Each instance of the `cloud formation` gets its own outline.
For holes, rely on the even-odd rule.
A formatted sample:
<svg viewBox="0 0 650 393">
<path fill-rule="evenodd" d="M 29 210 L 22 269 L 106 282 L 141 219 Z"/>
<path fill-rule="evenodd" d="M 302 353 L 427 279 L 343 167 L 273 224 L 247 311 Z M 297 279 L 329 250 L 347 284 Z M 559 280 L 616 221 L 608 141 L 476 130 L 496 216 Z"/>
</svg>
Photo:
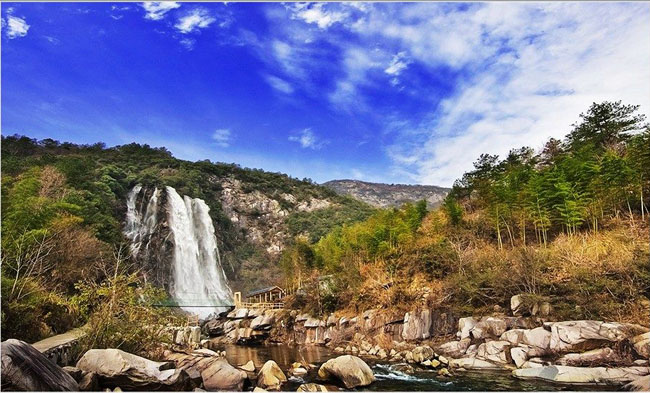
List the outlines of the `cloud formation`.
<svg viewBox="0 0 650 393">
<path fill-rule="evenodd" d="M 13 9 L 9 8 L 6 17 L 6 22 L 3 18 L 2 25 L 5 30 L 5 34 L 7 38 L 12 39 L 23 37 L 25 37 L 29 31 L 30 25 L 28 25 L 24 19 L 11 15 L 12 10 Z"/>
<path fill-rule="evenodd" d="M 231 131 L 228 129 L 216 129 L 212 136 L 212 139 L 216 142 L 217 146 L 224 148 L 229 146 L 230 145 L 231 135 Z"/>
<path fill-rule="evenodd" d="M 548 137 L 562 137 L 593 101 L 613 100 L 645 104 L 650 102 L 650 60 L 647 55 L 650 51 L 650 6 L 646 4 L 618 3 L 455 3 L 367 4 L 354 7 L 344 2 L 287 7 L 291 18 L 304 27 L 286 23 L 278 13 L 269 13 L 269 19 L 274 23 L 275 41 L 282 40 L 272 53 L 295 88 L 309 91 L 312 81 L 300 75 L 322 65 L 322 47 L 333 47 L 340 60 L 331 66 L 339 70 L 326 96 L 338 110 L 363 111 L 382 118 L 376 106 L 387 84 L 410 83 L 412 65 L 432 76 L 441 73 L 453 76 L 450 92 L 431 95 L 426 84 L 412 86 L 405 92 L 419 101 L 418 105 L 429 109 L 416 116 L 398 106 L 384 116 L 384 134 L 390 136 L 384 150 L 393 163 L 392 171 L 411 182 L 448 185 L 472 167 L 472 163 L 482 153 L 505 155 L 509 149 L 527 145 L 538 149 Z M 331 31 L 334 24 L 345 30 L 345 34 Z M 327 43 L 314 47 L 313 42 Z M 319 31 L 329 28 L 327 35 Z"/>
<path fill-rule="evenodd" d="M 175 26 L 178 31 L 183 34 L 187 34 L 207 27 L 211 24 L 216 20 L 206 9 L 198 8 L 191 11 L 187 14 L 179 19 Z"/>
<path fill-rule="evenodd" d="M 269 75 L 268 74 L 265 78 L 267 82 L 268 82 L 270 86 L 279 91 L 286 94 L 290 94 L 293 92 L 293 88 L 289 83 L 282 79 L 275 76 Z"/>
<path fill-rule="evenodd" d="M 159 20 L 163 19 L 166 13 L 181 6 L 178 2 L 168 1 L 170 2 L 165 1 L 163 2 L 146 2 L 142 3 L 142 6 L 146 12 L 145 17 L 146 19 L 155 20 Z"/>
<path fill-rule="evenodd" d="M 322 139 L 315 135 L 311 128 L 305 128 L 295 135 L 289 136 L 289 141 L 296 142 L 300 144 L 302 148 L 316 150 L 320 149 L 328 143 L 328 141 Z"/>
</svg>

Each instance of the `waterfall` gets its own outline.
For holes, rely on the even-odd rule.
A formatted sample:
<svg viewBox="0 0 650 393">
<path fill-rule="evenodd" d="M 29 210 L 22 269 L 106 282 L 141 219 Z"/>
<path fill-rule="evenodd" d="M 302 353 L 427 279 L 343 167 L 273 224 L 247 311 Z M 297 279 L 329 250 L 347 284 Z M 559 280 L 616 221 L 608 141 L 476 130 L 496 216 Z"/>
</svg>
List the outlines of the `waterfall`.
<svg viewBox="0 0 650 393">
<path fill-rule="evenodd" d="M 232 293 L 226 282 L 225 275 L 217 257 L 218 252 L 215 233 L 208 207 L 202 199 L 192 199 L 186 195 L 182 199 L 173 187 L 166 187 L 168 202 L 169 225 L 174 237 L 174 277 L 171 294 L 175 298 L 191 304 L 193 299 L 196 305 L 204 305 L 225 302 L 229 304 L 232 302 Z M 182 307 L 186 310 L 204 317 L 216 311 L 224 311 L 226 308 L 190 307 Z"/>
<path fill-rule="evenodd" d="M 232 294 L 222 268 L 214 228 L 207 204 L 203 200 L 186 196 L 182 197 L 171 187 L 165 187 L 167 223 L 174 242 L 168 289 L 172 298 L 176 300 L 183 310 L 197 314 L 203 319 L 212 313 L 226 311 L 226 307 L 218 307 L 217 304 L 232 304 Z M 149 240 L 155 231 L 161 230 L 158 224 L 159 201 L 162 190 L 156 188 L 149 199 L 143 215 L 141 211 L 145 201 L 142 202 L 140 212 L 138 208 L 138 196 L 142 191 L 142 185 L 136 185 L 127 195 L 127 212 L 125 234 L 131 241 L 132 256 L 138 256 L 144 250 L 156 253 L 155 249 L 148 250 Z"/>
<path fill-rule="evenodd" d="M 147 249 L 149 239 L 156 229 L 158 209 L 158 202 L 161 191 L 156 187 L 147 204 L 144 216 L 137 208 L 137 200 L 138 196 L 142 190 L 142 186 L 138 184 L 130 191 L 127 197 L 127 214 L 125 232 L 125 236 L 131 240 L 131 255 L 135 257 L 138 255 L 143 244 Z"/>
</svg>

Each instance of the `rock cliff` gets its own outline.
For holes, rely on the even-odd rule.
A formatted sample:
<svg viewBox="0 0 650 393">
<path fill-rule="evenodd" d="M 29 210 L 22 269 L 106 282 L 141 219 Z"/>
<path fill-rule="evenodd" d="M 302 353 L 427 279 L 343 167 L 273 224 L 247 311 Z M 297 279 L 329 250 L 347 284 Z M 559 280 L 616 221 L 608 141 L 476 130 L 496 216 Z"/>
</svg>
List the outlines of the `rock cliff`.
<svg viewBox="0 0 650 393">
<path fill-rule="evenodd" d="M 400 206 L 407 202 L 414 202 L 425 199 L 430 209 L 439 205 L 448 193 L 449 189 L 442 187 L 427 185 L 415 185 L 393 184 L 373 183 L 354 180 L 333 180 L 322 184 L 342 195 L 348 195 L 365 202 L 373 206 L 383 208 L 387 207 Z"/>
</svg>

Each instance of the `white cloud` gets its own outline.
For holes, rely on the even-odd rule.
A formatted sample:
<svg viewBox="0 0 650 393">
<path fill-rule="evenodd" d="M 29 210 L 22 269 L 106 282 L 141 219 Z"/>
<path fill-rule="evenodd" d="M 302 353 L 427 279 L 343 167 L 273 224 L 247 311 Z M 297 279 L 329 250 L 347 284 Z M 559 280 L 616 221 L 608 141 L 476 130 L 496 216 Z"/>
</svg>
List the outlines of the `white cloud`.
<svg viewBox="0 0 650 393">
<path fill-rule="evenodd" d="M 289 83 L 282 79 L 275 76 L 269 75 L 268 74 L 265 78 L 268 83 L 275 89 L 281 92 L 286 94 L 290 94 L 293 92 L 293 88 Z"/>
<path fill-rule="evenodd" d="M 4 19 L 2 25 L 5 30 L 5 34 L 9 39 L 13 39 L 26 36 L 30 27 L 24 19 L 11 15 L 9 14 L 14 10 L 10 8 L 7 10 L 6 21 Z"/>
<path fill-rule="evenodd" d="M 563 137 L 592 102 L 616 100 L 642 105 L 642 111 L 649 114 L 650 92 L 650 57 L 650 6 L 646 3 L 471 3 L 467 5 L 425 3 L 378 3 L 356 8 L 344 3 L 297 4 L 287 7 L 296 23 L 288 23 L 284 14 L 268 12 L 272 34 L 269 45 L 259 44 L 269 66 L 278 65 L 293 88 L 310 89 L 313 95 L 325 94 L 336 109 L 350 112 L 365 111 L 384 120 L 387 145 L 383 147 L 394 165 L 389 171 L 413 182 L 448 185 L 468 170 L 481 153 L 506 155 L 509 149 L 527 145 L 538 149 L 548 137 Z M 428 74 L 451 74 L 453 84 L 440 94 L 428 94 L 430 86 L 407 86 L 404 93 L 418 98 L 423 106 L 429 105 L 428 113 L 416 117 L 397 108 L 389 114 L 376 113 L 373 100 L 383 81 L 396 85 L 406 81 L 404 71 L 414 63 Z M 315 86 L 309 77 L 313 70 L 337 69 L 329 91 Z M 323 61 L 324 47 L 333 48 L 337 61 Z M 336 23 L 349 32 L 342 36 L 335 31 L 321 32 Z M 318 25 L 321 30 L 305 28 L 305 23 Z M 327 18 L 333 12 L 339 16 Z"/>
<path fill-rule="evenodd" d="M 181 6 L 178 2 L 169 1 L 164 1 L 160 2 L 144 2 L 142 5 L 146 12 L 145 18 L 152 20 L 160 20 L 164 17 L 166 13 Z"/>
<path fill-rule="evenodd" d="M 229 146 L 231 138 L 231 131 L 228 129 L 216 129 L 212 136 L 212 139 L 216 142 L 217 146 L 222 147 L 224 148 Z"/>
<path fill-rule="evenodd" d="M 321 29 L 326 29 L 335 23 L 344 21 L 349 15 L 348 13 L 339 11 L 326 10 L 326 7 L 330 7 L 325 3 L 296 3 L 289 7 L 289 9 L 292 13 L 291 15 L 292 19 L 299 19 L 310 24 L 316 24 Z"/>
<path fill-rule="evenodd" d="M 405 59 L 405 52 L 401 52 L 395 55 L 394 55 L 388 67 L 384 71 L 387 75 L 398 76 L 409 66 L 409 61 Z"/>
<path fill-rule="evenodd" d="M 208 27 L 211 24 L 216 20 L 213 16 L 212 17 L 206 9 L 198 8 L 193 10 L 186 15 L 180 18 L 175 26 L 178 31 L 184 34 L 190 33 L 199 29 Z"/>
<path fill-rule="evenodd" d="M 288 137 L 289 141 L 296 142 L 300 144 L 302 148 L 307 148 L 317 150 L 321 148 L 326 145 L 329 141 L 323 140 L 316 136 L 314 132 L 310 128 L 306 128 L 295 135 Z"/>
<path fill-rule="evenodd" d="M 650 16 L 648 5 L 559 3 L 531 5 L 523 4 L 488 3 L 462 16 L 449 15 L 449 20 L 458 22 L 459 26 L 447 24 L 448 33 L 440 32 L 435 41 L 444 40 L 459 31 L 473 31 L 454 44 L 459 48 L 448 60 L 447 66 L 471 69 L 458 83 L 452 96 L 448 97 L 423 120 L 405 125 L 395 132 L 397 141 L 386 149 L 397 167 L 411 174 L 414 180 L 421 183 L 448 185 L 470 168 L 481 153 L 505 155 L 510 149 L 526 145 L 537 149 L 551 136 L 560 138 L 570 131 L 570 127 L 592 102 L 620 99 L 627 103 L 647 105 L 650 101 L 650 75 L 647 71 L 650 67 L 650 25 L 646 22 Z M 445 61 L 417 49 L 429 45 L 411 38 L 410 33 L 402 36 L 423 63 L 433 66 Z M 415 34 L 430 31 L 424 21 Z M 476 48 L 473 54 L 463 48 Z M 642 107 L 646 114 L 650 108 Z"/>
<path fill-rule="evenodd" d="M 183 38 L 179 40 L 179 43 L 188 50 L 193 50 L 195 46 L 196 42 L 196 40 L 191 38 Z"/>
</svg>

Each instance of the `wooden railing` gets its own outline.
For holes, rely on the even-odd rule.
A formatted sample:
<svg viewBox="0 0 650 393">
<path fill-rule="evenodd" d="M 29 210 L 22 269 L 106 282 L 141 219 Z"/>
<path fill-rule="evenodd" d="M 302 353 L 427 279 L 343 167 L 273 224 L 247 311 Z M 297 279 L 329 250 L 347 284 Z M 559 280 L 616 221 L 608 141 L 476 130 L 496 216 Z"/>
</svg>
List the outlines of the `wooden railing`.
<svg viewBox="0 0 650 393">
<path fill-rule="evenodd" d="M 261 309 L 280 309 L 284 308 L 284 303 L 280 302 L 271 303 L 267 303 L 261 302 L 263 303 L 251 302 L 241 302 L 235 305 L 238 308 Z"/>
</svg>

